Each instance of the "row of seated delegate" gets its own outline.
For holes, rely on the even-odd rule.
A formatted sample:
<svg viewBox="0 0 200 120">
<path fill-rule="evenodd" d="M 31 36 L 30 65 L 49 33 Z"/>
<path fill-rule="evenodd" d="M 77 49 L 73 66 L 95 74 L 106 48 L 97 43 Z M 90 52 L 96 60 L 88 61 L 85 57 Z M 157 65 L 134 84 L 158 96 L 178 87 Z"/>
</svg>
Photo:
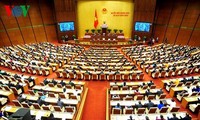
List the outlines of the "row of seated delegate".
<svg viewBox="0 0 200 120">
<path fill-rule="evenodd" d="M 174 79 L 162 80 L 162 84 L 163 88 L 166 88 L 167 92 L 168 90 L 171 97 L 176 97 L 178 101 L 180 101 L 183 108 L 188 108 L 193 112 L 197 114 L 200 106 L 199 107 L 200 97 L 200 87 L 199 76 L 194 76 L 190 77 L 187 77 Z"/>
<path fill-rule="evenodd" d="M 101 73 L 99 74 L 94 73 L 90 72 L 92 73 L 90 74 L 86 72 L 87 73 L 76 72 L 75 74 L 73 73 L 67 73 L 62 70 L 56 72 L 57 76 L 57 77 L 62 78 L 74 79 L 83 80 L 106 80 L 110 81 L 114 80 L 112 81 L 128 80 L 143 80 L 144 76 L 144 74 L 143 73 L 133 74 L 105 74 L 100 72 L 102 71 L 98 71 Z"/>
<path fill-rule="evenodd" d="M 26 76 L 22 75 L 24 74 L 20 75 L 19 75 L 5 71 L 2 71 L 1 69 L 0 74 L 0 85 L 1 85 L 0 89 L 3 90 L 12 92 L 16 95 L 18 95 L 24 92 L 27 92 L 29 88 L 36 84 L 38 79 L 36 77 Z"/>
<path fill-rule="evenodd" d="M 75 118 L 78 112 L 81 103 L 85 88 L 84 86 L 85 82 L 79 82 L 73 81 L 75 82 L 62 80 L 61 81 L 54 79 L 45 79 L 43 83 L 40 83 L 43 85 L 36 85 L 31 88 L 33 89 L 28 91 L 28 93 L 22 94 L 20 94 L 17 98 L 17 100 L 13 100 L 12 103 L 14 103 L 14 107 L 13 105 L 8 105 L 4 106 L 1 110 L 7 113 L 13 113 L 17 111 L 18 109 L 23 108 L 29 108 L 31 111 L 31 115 L 35 117 L 34 119 L 39 119 L 48 118 L 50 114 L 53 114 L 55 119 L 67 119 L 71 120 Z"/>
<path fill-rule="evenodd" d="M 75 58 L 67 64 L 63 66 L 63 69 L 61 69 L 56 72 L 58 77 L 63 77 L 73 79 L 86 79 L 91 80 L 89 79 L 96 80 L 130 80 L 143 79 L 143 76 L 142 71 L 138 70 L 138 68 L 132 63 L 127 60 L 124 55 L 120 53 L 117 49 L 118 48 L 107 48 L 91 47 L 91 48 Z"/>
<path fill-rule="evenodd" d="M 198 47 L 181 46 L 177 45 L 164 44 L 160 44 L 152 47 L 148 46 L 138 46 L 126 47 L 122 48 L 122 51 L 133 61 L 143 69 L 151 76 L 154 78 L 163 77 L 168 77 L 180 75 L 195 73 L 195 72 L 199 72 L 200 62 L 199 60 L 200 56 L 200 52 L 196 52 L 200 50 Z"/>
<path fill-rule="evenodd" d="M 0 49 L 0 53 L 1 57 L 0 56 L 1 65 L 7 67 L 11 68 L 11 69 L 20 71 L 21 72 L 25 72 L 33 74 L 44 75 L 48 75 L 52 73 L 54 71 L 61 67 L 66 63 L 72 59 L 72 57 L 74 57 L 84 51 L 84 48 L 79 46 L 69 45 L 56 46 L 52 44 L 48 43 L 37 43 L 39 44 L 20 45 L 15 46 L 11 47 L 5 47 Z"/>
<path fill-rule="evenodd" d="M 151 81 L 146 81 L 144 82 L 116 82 L 110 83 L 110 90 L 108 90 L 109 95 L 108 96 L 110 112 L 110 119 L 122 119 L 126 118 L 128 119 L 133 118 L 133 119 L 137 118 L 138 120 L 149 119 L 155 120 L 161 116 L 167 119 L 167 114 L 169 118 L 174 114 L 180 118 L 186 116 L 191 117 L 184 112 L 179 111 L 180 107 L 176 105 L 176 102 L 171 98 L 166 98 L 166 94 L 162 91 L 162 89 L 154 87 L 154 83 Z M 131 89 L 123 89 L 124 87 L 129 88 Z M 146 85 L 145 89 L 142 88 Z M 146 115 L 144 114 L 148 114 L 148 116 Z M 150 87 L 153 86 L 153 88 Z M 131 88 L 135 87 L 134 88 L 134 89 Z M 120 98 L 118 99 L 115 98 Z M 139 116 L 144 116 L 142 117 Z"/>
</svg>

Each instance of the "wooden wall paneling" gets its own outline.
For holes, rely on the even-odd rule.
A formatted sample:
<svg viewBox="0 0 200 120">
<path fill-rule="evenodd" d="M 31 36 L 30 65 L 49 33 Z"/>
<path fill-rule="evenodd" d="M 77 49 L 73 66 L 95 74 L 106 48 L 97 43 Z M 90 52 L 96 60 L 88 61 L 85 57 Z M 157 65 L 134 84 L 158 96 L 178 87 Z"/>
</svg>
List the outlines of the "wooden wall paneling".
<svg viewBox="0 0 200 120">
<path fill-rule="evenodd" d="M 200 32 L 200 14 L 199 14 L 197 19 L 193 28 L 189 39 L 188 44 L 192 46 L 200 46 L 199 38 Z"/>
<path fill-rule="evenodd" d="M 166 26 L 164 30 L 164 35 L 162 43 L 163 42 L 169 42 L 167 41 L 168 37 L 167 39 L 166 35 L 170 21 L 174 8 L 174 2 L 171 2 L 172 6 L 170 10 L 170 12 Z"/>
<path fill-rule="evenodd" d="M 48 41 L 48 39 L 45 27 L 43 17 L 41 10 L 41 7 L 40 0 L 38 0 L 39 7 L 40 15 L 42 22 L 42 23 L 44 30 L 46 41 Z"/>
<path fill-rule="evenodd" d="M 55 22 L 53 14 L 53 8 L 54 10 L 52 3 L 53 5 L 53 0 L 40 0 L 41 7 L 40 7 L 43 20 L 43 21 L 45 25 L 48 24 L 54 24 Z"/>
<path fill-rule="evenodd" d="M 21 34 L 19 29 L 13 29 L 15 30 L 10 30 L 9 29 L 8 34 L 11 40 L 13 45 L 24 44 L 24 42 Z"/>
<path fill-rule="evenodd" d="M 165 41 L 165 38 L 167 39 L 167 43 L 172 44 L 174 44 L 174 41 L 178 32 L 178 28 L 170 27 L 169 26 L 166 32 L 166 36 L 164 39 Z"/>
<path fill-rule="evenodd" d="M 2 19 L 0 16 L 0 22 L 1 20 L 0 24 L 1 28 L 0 31 L 0 35 L 1 41 L 4 41 L 2 42 L 1 42 L 1 46 L 13 45 L 12 44 L 12 43 L 8 34 L 8 33 L 7 29 L 6 29 Z"/>
<path fill-rule="evenodd" d="M 35 39 L 33 31 L 34 30 L 30 27 L 26 28 L 23 28 L 22 31 L 23 36 L 26 42 L 26 44 L 33 43 L 37 42 L 35 40 Z"/>
<path fill-rule="evenodd" d="M 155 12 L 156 0 L 135 0 L 134 9 L 134 20 L 133 25 L 135 25 L 136 20 L 137 21 L 141 21 L 153 23 L 154 17 Z M 139 32 L 134 30 L 134 26 L 133 28 L 133 35 L 136 35 L 134 34 L 141 36 L 141 37 L 144 36 L 151 37 L 152 35 L 152 25 L 150 31 L 151 32 Z"/>
<path fill-rule="evenodd" d="M 177 33 L 178 35 L 177 39 L 175 44 L 186 45 L 188 44 L 188 42 L 190 35 L 192 32 L 192 30 L 188 29 L 180 29 L 179 33 Z"/>
<path fill-rule="evenodd" d="M 57 39 L 56 26 L 45 26 L 46 31 L 48 36 L 46 37 L 48 37 L 48 41 L 51 42 L 56 41 L 54 40 L 58 40 Z"/>
<path fill-rule="evenodd" d="M 185 14 L 187 10 L 189 3 L 190 0 L 187 0 L 186 3 L 185 9 L 183 9 L 183 5 L 182 8 L 182 10 L 184 10 L 182 18 L 181 19 L 180 23 L 176 37 L 174 43 L 177 44 L 177 41 L 181 41 L 182 45 L 184 42 L 186 45 L 188 40 L 187 39 L 183 39 L 177 40 L 180 30 L 182 26 L 183 21 L 185 16 Z M 187 41 L 182 41 L 185 40 Z M 189 37 L 188 36 L 188 38 L 189 38 Z"/>
<path fill-rule="evenodd" d="M 192 35 L 191 40 L 190 40 L 188 45 L 192 46 L 196 46 L 199 47 L 200 45 L 200 41 L 199 43 L 200 37 L 199 38 L 200 32 L 200 30 L 194 30 Z"/>
<path fill-rule="evenodd" d="M 76 27 L 76 11 L 75 9 L 77 4 L 76 1 L 72 0 L 61 0 L 63 1 L 54 0 L 55 13 L 57 30 L 58 34 L 58 38 L 59 42 L 61 42 L 61 38 L 62 36 L 67 34 L 70 40 L 71 38 L 72 40 L 72 35 L 76 35 L 77 37 L 77 30 L 75 26 L 75 30 L 74 31 L 62 32 L 59 31 L 59 27 L 57 23 L 65 21 L 74 21 Z"/>
<path fill-rule="evenodd" d="M 164 32 L 166 28 L 167 27 L 163 26 L 156 25 L 155 27 L 155 31 L 156 31 L 154 36 L 159 38 L 158 43 L 162 43 L 164 39 L 164 35 L 165 33 Z"/>
<path fill-rule="evenodd" d="M 43 26 L 38 26 L 40 27 L 34 27 L 34 31 L 36 36 L 37 42 L 46 42 L 46 36 L 45 35 Z"/>
</svg>

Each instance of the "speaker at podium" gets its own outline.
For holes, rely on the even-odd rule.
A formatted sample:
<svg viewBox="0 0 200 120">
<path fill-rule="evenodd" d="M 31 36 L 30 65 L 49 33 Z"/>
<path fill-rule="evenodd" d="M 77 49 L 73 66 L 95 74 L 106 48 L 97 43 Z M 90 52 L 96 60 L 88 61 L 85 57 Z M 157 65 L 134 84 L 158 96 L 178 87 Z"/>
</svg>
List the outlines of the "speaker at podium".
<svg viewBox="0 0 200 120">
<path fill-rule="evenodd" d="M 30 109 L 25 108 L 21 108 L 19 109 L 9 117 L 9 120 L 31 120 L 31 118 Z"/>
<path fill-rule="evenodd" d="M 105 35 L 106 35 L 108 26 L 105 21 L 104 22 L 101 26 L 102 30 L 102 34 Z"/>
</svg>

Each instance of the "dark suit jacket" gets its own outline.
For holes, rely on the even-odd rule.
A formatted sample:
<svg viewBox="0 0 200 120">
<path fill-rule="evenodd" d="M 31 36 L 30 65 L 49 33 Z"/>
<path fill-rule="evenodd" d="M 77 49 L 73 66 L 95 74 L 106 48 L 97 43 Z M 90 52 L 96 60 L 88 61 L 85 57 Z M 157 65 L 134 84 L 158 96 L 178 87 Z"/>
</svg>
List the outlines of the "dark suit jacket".
<svg viewBox="0 0 200 120">
<path fill-rule="evenodd" d="M 176 117 L 171 117 L 173 118 L 168 118 L 168 120 L 180 120 Z"/>
<path fill-rule="evenodd" d="M 150 109 L 150 107 L 154 107 L 154 103 L 152 102 L 150 102 L 146 104 L 147 108 Z"/>
</svg>

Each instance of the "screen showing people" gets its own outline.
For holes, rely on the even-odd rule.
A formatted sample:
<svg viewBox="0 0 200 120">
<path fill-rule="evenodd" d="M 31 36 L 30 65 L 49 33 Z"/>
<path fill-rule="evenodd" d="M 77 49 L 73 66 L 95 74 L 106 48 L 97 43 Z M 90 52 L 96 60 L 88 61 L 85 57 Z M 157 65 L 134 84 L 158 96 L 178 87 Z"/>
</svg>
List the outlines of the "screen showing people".
<svg viewBox="0 0 200 120">
<path fill-rule="evenodd" d="M 61 22 L 63 23 L 59 23 L 59 27 L 61 32 L 72 31 L 74 30 L 74 22 Z"/>
<path fill-rule="evenodd" d="M 150 31 L 150 27 L 151 23 L 143 22 L 136 22 L 135 25 L 135 31 L 148 32 Z"/>
</svg>

